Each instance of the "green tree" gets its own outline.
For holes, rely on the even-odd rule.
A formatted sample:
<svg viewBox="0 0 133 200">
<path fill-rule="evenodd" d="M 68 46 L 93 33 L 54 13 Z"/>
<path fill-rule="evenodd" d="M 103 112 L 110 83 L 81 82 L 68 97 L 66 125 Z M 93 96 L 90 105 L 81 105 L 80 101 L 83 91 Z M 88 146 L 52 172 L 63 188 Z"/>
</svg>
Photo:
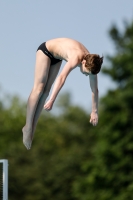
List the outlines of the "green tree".
<svg viewBox="0 0 133 200">
<path fill-rule="evenodd" d="M 47 199 L 51 200 L 56 199 L 71 200 L 75 199 L 72 189 L 75 181 L 80 172 L 81 164 L 87 159 L 91 157 L 90 149 L 94 142 L 94 138 L 90 133 L 90 136 L 88 127 L 91 127 L 88 122 L 88 114 L 81 108 L 72 106 L 70 101 L 65 101 L 70 98 L 70 94 L 65 94 L 65 96 L 63 95 L 59 101 L 60 105 L 62 105 L 61 109 L 63 110 L 59 116 L 54 116 L 50 114 L 43 112 L 39 120 L 33 143 L 32 149 L 28 152 L 22 143 L 22 134 L 21 129 L 25 122 L 26 105 L 18 98 L 8 96 L 8 102 L 5 107 L 1 100 L 0 125 L 1 126 L 0 133 L 1 138 L 0 143 L 1 150 L 0 153 L 0 158 L 6 158 L 9 162 L 9 199 L 41 200 Z"/>
<path fill-rule="evenodd" d="M 121 33 L 115 25 L 110 29 L 110 35 L 116 47 L 116 53 L 112 56 L 108 56 L 109 65 L 102 71 L 116 82 L 116 89 L 108 91 L 107 95 L 100 100 L 100 114 L 98 127 L 92 127 L 89 123 L 89 116 L 82 108 L 72 105 L 70 95 L 66 94 L 58 101 L 61 108 L 59 115 L 53 115 L 49 113 L 43 112 L 39 120 L 31 150 L 27 151 L 22 142 L 22 134 L 21 130 L 25 122 L 26 105 L 20 98 L 7 96 L 0 101 L 0 159 L 6 158 L 9 162 L 9 199 L 30 200 L 42 200 L 46 199 L 51 200 L 55 199 L 62 200 L 120 200 L 133 199 L 132 190 L 133 192 L 133 162 L 132 158 L 133 152 L 133 125 L 132 121 L 133 105 L 132 79 L 133 73 L 132 63 L 133 47 L 133 23 L 125 25 L 125 30 Z"/>
<path fill-rule="evenodd" d="M 115 25 L 110 29 L 109 34 L 115 45 L 116 53 L 112 56 L 107 56 L 109 62 L 109 66 L 106 66 L 102 71 L 113 79 L 116 83 L 116 89 L 108 91 L 107 95 L 101 99 L 100 112 L 100 118 L 99 125 L 95 129 L 94 134 L 97 134 L 96 142 L 93 149 L 93 158 L 87 162 L 83 163 L 82 170 L 84 172 L 84 176 L 79 176 L 74 185 L 74 189 L 75 195 L 78 199 L 87 200 L 97 200 L 95 199 L 104 200 L 118 200 L 133 199 L 133 161 L 132 157 L 133 153 L 133 89 L 133 21 L 131 24 L 125 23 L 125 30 L 120 32 Z"/>
</svg>

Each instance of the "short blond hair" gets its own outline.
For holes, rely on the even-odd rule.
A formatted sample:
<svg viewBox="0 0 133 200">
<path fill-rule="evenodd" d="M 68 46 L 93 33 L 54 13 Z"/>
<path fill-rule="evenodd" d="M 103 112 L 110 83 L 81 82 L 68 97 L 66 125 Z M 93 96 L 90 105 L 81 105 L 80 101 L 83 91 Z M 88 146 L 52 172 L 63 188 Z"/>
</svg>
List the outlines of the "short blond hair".
<svg viewBox="0 0 133 200">
<path fill-rule="evenodd" d="M 103 57 L 98 56 L 100 55 L 94 54 L 87 54 L 84 59 L 86 60 L 86 62 L 85 67 L 90 71 L 91 71 L 92 74 L 98 74 L 101 68 L 101 66 L 103 62 Z"/>
</svg>

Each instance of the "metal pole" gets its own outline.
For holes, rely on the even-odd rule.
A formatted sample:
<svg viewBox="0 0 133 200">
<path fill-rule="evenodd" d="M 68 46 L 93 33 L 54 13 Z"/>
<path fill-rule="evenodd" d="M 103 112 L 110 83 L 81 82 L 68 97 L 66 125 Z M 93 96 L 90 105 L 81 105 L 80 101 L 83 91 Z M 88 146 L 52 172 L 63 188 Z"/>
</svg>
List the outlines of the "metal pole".
<svg viewBox="0 0 133 200">
<path fill-rule="evenodd" d="M 3 200 L 8 200 L 8 160 L 4 159 L 2 160 L 0 160 L 0 163 L 3 163 Z"/>
</svg>

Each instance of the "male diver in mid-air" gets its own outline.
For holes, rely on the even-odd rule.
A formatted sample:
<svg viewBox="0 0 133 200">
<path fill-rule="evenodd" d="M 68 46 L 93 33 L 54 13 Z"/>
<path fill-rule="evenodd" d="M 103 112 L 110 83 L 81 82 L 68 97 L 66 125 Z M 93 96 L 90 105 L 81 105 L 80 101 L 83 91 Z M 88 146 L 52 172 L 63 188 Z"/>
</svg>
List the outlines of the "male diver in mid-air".
<svg viewBox="0 0 133 200">
<path fill-rule="evenodd" d="M 35 75 L 33 88 L 30 95 L 28 100 L 27 107 L 26 123 L 22 130 L 23 132 L 23 142 L 27 149 L 30 150 L 34 134 L 38 119 L 43 108 L 47 111 L 51 110 L 54 102 L 59 92 L 64 84 L 67 77 L 70 72 L 77 67 L 79 67 L 81 72 L 87 76 L 88 74 L 90 81 L 90 85 L 92 92 L 92 111 L 90 117 L 90 123 L 94 126 L 96 126 L 98 122 L 98 92 L 97 75 L 101 68 L 103 62 L 103 58 L 96 54 L 91 54 L 84 45 L 77 41 L 72 39 L 66 38 L 56 38 L 58 39 L 53 39 L 43 43 L 37 48 L 36 56 Z M 67 61 L 65 65 L 58 77 L 57 76 L 63 60 Z M 45 102 L 49 94 L 52 84 L 55 82 L 51 95 L 46 103 Z"/>
</svg>

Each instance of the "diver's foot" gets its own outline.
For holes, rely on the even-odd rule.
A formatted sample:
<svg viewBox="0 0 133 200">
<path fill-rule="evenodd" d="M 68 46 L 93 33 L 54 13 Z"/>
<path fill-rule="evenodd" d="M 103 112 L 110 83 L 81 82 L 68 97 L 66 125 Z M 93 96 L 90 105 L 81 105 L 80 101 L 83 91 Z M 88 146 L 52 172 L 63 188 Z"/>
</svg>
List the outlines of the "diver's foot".
<svg viewBox="0 0 133 200">
<path fill-rule="evenodd" d="M 31 131 L 27 131 L 25 125 L 22 130 L 23 134 L 23 143 L 27 149 L 28 150 L 32 149 L 31 148 L 32 142 L 32 135 Z"/>
</svg>

